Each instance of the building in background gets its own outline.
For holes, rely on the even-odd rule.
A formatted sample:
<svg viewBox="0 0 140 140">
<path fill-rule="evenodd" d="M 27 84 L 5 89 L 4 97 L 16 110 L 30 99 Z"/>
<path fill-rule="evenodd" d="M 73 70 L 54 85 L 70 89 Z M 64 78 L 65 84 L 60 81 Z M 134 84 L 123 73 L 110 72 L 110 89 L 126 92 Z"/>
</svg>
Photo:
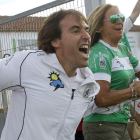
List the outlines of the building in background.
<svg viewBox="0 0 140 140">
<path fill-rule="evenodd" d="M 87 18 L 93 10 L 97 7 L 102 4 L 105 4 L 106 2 L 106 0 L 85 0 L 86 16 Z"/>
<path fill-rule="evenodd" d="M 128 39 L 130 45 L 133 55 L 137 57 L 139 60 L 140 62 L 140 26 L 136 25 L 134 25 L 126 35 Z"/>
<path fill-rule="evenodd" d="M 37 48 L 37 34 L 39 29 L 40 29 L 46 18 L 47 17 L 23 17 L 25 18 L 18 19 L 14 21 L 8 22 L 7 24 L 1 25 L 0 26 L 0 58 L 6 57 L 4 56 L 10 54 L 10 55 L 16 52 L 16 51 L 29 50 L 36 50 Z M 0 19 L 8 18 L 8 16 L 0 16 Z"/>
</svg>

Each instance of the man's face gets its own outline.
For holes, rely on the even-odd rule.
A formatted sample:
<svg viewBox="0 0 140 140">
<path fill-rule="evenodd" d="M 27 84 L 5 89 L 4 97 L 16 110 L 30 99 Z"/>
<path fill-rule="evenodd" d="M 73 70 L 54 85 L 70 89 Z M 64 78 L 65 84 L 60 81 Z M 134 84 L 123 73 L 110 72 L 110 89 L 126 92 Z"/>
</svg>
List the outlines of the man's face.
<svg viewBox="0 0 140 140">
<path fill-rule="evenodd" d="M 62 34 L 61 35 L 61 39 L 59 39 L 60 46 L 58 48 L 54 48 L 56 49 L 56 54 L 60 63 L 63 67 L 66 67 L 72 70 L 77 69 L 75 68 L 87 67 L 88 65 L 88 59 L 89 57 L 88 52 L 89 54 L 90 37 L 88 31 L 89 28 L 88 28 L 87 24 L 83 21 L 79 22 L 75 17 L 74 15 L 68 15 L 60 22 L 60 26 Z"/>
</svg>

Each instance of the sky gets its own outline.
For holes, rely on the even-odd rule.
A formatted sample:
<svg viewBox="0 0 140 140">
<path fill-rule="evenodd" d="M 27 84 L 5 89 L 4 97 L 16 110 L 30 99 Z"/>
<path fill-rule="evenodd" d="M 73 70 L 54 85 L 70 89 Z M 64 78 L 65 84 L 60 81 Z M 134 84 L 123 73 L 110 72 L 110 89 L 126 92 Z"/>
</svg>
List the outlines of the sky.
<svg viewBox="0 0 140 140">
<path fill-rule="evenodd" d="M 106 3 L 111 3 L 109 4 L 117 5 L 119 8 L 120 12 L 126 16 L 126 18 L 130 16 L 132 11 L 133 11 L 133 9 L 138 0 L 106 0 Z M 136 25 L 140 25 L 140 14 L 139 16 L 135 22 L 134 24 Z"/>
<path fill-rule="evenodd" d="M 53 1 L 55 0 L 0 0 L 0 15 L 4 16 L 5 15 L 10 16 L 18 14 L 26 11 L 37 7 L 48 3 Z M 106 3 L 111 3 L 109 4 L 117 5 L 119 8 L 121 13 L 125 15 L 127 17 L 129 17 L 137 1 L 138 0 L 106 0 Z M 135 22 L 135 25 L 140 25 L 140 15 Z"/>
</svg>

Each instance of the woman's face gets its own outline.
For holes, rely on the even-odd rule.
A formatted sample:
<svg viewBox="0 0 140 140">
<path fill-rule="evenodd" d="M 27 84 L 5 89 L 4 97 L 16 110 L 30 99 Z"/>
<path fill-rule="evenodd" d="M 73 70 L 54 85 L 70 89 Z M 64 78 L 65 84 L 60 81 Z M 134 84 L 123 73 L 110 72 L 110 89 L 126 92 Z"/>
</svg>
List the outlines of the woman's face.
<svg viewBox="0 0 140 140">
<path fill-rule="evenodd" d="M 105 20 L 108 19 L 109 19 L 111 15 L 118 15 L 120 14 L 119 9 L 114 7 L 111 7 L 106 11 L 103 23 L 103 25 L 100 29 L 101 33 L 101 39 L 103 40 L 112 46 L 116 46 L 112 44 L 118 44 L 121 39 L 123 35 L 123 27 L 124 25 L 121 19 L 119 17 L 117 22 L 113 24 L 110 20 Z"/>
</svg>

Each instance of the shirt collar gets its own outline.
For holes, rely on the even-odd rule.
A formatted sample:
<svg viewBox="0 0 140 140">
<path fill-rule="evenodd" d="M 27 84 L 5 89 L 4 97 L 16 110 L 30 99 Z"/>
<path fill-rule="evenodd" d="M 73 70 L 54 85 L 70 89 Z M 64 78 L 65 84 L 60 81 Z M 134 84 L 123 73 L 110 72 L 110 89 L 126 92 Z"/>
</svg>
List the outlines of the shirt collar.
<svg viewBox="0 0 140 140">
<path fill-rule="evenodd" d="M 111 49 L 112 50 L 117 52 L 118 50 L 118 46 L 117 48 L 112 46 L 111 46 L 107 43 L 101 39 L 98 41 L 106 46 L 106 47 Z"/>
</svg>

